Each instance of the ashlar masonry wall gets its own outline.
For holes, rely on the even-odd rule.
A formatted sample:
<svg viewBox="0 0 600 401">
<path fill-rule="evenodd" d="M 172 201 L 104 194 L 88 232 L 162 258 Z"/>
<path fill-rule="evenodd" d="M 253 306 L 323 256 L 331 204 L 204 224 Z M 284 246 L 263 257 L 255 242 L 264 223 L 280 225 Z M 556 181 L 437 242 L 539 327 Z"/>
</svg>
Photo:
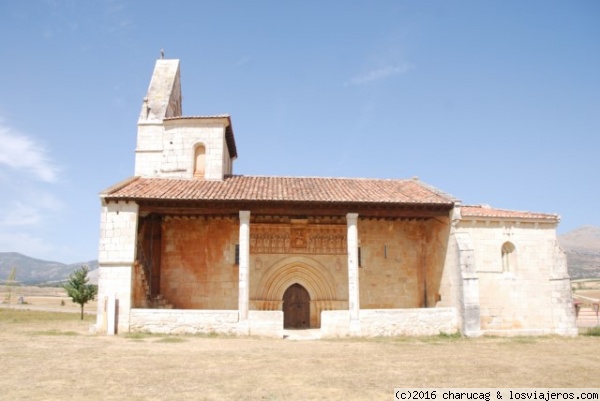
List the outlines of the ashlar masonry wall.
<svg viewBox="0 0 600 401">
<path fill-rule="evenodd" d="M 201 145 L 205 147 L 205 170 L 204 179 L 213 180 L 222 180 L 224 175 L 231 174 L 231 161 L 226 142 L 226 127 L 229 123 L 226 118 L 216 119 L 185 118 L 176 120 L 166 120 L 164 124 L 163 149 L 161 167 L 161 176 L 173 178 L 191 178 L 194 173 L 194 151 L 196 146 Z"/>
<path fill-rule="evenodd" d="M 239 240 L 239 220 L 233 217 L 218 217 L 164 217 L 162 229 L 163 247 L 161 265 L 161 294 L 174 308 L 187 309 L 238 310 L 238 267 L 235 263 L 235 247 Z"/>
<path fill-rule="evenodd" d="M 381 309 L 361 309 L 359 313 L 361 326 L 360 336 L 369 337 L 406 336 L 427 336 L 443 334 L 452 334 L 458 332 L 457 313 L 455 308 L 443 308 Z M 322 318 L 321 334 L 323 338 L 342 337 L 353 335 L 349 330 L 349 311 L 324 311 Z"/>
<path fill-rule="evenodd" d="M 203 334 L 252 335 L 266 337 L 283 338 L 283 313 L 279 311 L 249 311 L 247 325 L 240 325 L 238 311 L 224 310 L 200 310 L 146 309 L 133 309 L 131 313 L 131 332 L 144 332 L 168 334 Z"/>
<path fill-rule="evenodd" d="M 488 334 L 546 334 L 550 333 L 573 334 L 574 320 L 572 309 L 570 287 L 566 267 L 556 240 L 555 225 L 548 223 L 462 220 L 457 227 L 458 232 L 469 236 L 473 246 L 475 270 L 479 280 L 481 331 Z M 503 255 L 503 247 L 506 243 L 513 250 L 510 255 Z"/>
<path fill-rule="evenodd" d="M 138 215 L 138 205 L 133 202 L 120 201 L 103 204 L 101 214 L 99 252 L 99 283 L 97 323 L 97 329 L 101 331 L 106 329 L 109 325 L 108 318 L 114 315 L 108 310 L 108 299 L 116 299 L 118 310 L 118 320 L 116 324 L 116 330 L 124 332 L 129 331 L 129 314 L 131 307 L 132 269 L 136 252 L 136 239 Z"/>
<path fill-rule="evenodd" d="M 136 151 L 136 165 L 135 174 L 140 176 L 174 178 L 193 178 L 195 165 L 194 154 L 196 146 L 201 145 L 205 147 L 205 170 L 204 179 L 217 180 L 222 180 L 224 175 L 232 173 L 232 163 L 226 141 L 226 128 L 229 123 L 228 118 L 181 118 L 183 119 L 167 120 L 159 122 L 143 122 L 138 125 L 138 141 Z"/>
<path fill-rule="evenodd" d="M 359 269 L 360 297 L 360 309 L 389 309 L 435 307 L 440 295 L 440 285 L 444 264 L 450 226 L 447 218 L 436 218 L 438 219 L 410 220 L 360 219 L 358 227 L 361 253 L 361 265 Z"/>
</svg>

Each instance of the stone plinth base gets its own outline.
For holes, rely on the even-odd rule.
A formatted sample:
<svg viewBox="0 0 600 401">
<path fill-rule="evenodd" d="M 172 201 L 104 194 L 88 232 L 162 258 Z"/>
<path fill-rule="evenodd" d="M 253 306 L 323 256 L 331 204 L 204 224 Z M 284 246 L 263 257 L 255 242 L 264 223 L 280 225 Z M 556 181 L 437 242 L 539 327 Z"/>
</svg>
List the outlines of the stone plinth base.
<svg viewBox="0 0 600 401">
<path fill-rule="evenodd" d="M 283 311 L 259 311 L 249 310 L 249 334 L 251 335 L 264 337 L 283 338 L 284 336 L 284 331 L 283 327 L 284 319 Z"/>
<path fill-rule="evenodd" d="M 455 308 L 429 308 L 425 309 L 360 309 L 360 335 L 366 337 L 389 336 L 409 336 L 436 335 L 442 333 L 449 334 L 456 333 L 458 329 L 457 313 Z M 338 337 L 356 335 L 352 331 L 349 311 L 323 311 L 321 318 L 321 331 L 322 337 Z"/>
<path fill-rule="evenodd" d="M 164 334 L 208 334 L 212 333 L 234 335 L 253 335 L 266 337 L 283 338 L 283 311 L 249 311 L 248 320 L 239 322 L 237 310 L 189 310 L 167 309 L 132 309 L 130 317 L 130 332 L 144 332 Z"/>
<path fill-rule="evenodd" d="M 558 335 L 572 337 L 579 335 L 577 329 L 573 330 L 573 329 L 556 330 L 550 329 L 507 329 L 505 330 L 482 330 L 482 334 L 485 336 L 512 337 L 519 336 L 535 336 Z"/>
</svg>

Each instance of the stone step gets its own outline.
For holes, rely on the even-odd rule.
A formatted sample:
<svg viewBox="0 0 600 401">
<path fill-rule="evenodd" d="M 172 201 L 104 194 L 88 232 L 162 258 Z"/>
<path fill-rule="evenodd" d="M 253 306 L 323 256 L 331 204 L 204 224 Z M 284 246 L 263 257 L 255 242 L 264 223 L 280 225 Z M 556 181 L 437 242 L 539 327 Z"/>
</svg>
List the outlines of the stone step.
<svg viewBox="0 0 600 401">
<path fill-rule="evenodd" d="M 296 341 L 311 340 L 317 340 L 321 338 L 321 333 L 320 329 L 284 329 L 284 339 Z"/>
</svg>

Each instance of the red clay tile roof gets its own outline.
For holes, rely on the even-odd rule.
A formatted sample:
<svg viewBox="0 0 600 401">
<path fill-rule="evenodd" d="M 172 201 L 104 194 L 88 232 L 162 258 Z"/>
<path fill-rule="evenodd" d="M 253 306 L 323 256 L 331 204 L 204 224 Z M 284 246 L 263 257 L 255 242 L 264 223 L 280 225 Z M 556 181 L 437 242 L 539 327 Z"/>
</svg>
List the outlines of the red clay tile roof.
<svg viewBox="0 0 600 401">
<path fill-rule="evenodd" d="M 101 195 L 108 200 L 188 200 L 297 202 L 391 204 L 431 204 L 452 206 L 455 199 L 449 195 L 416 180 L 357 179 L 339 178 L 280 177 L 266 176 L 245 176 L 236 175 L 227 177 L 222 181 L 216 181 L 196 179 L 177 179 L 133 177 L 104 191 Z"/>
<path fill-rule="evenodd" d="M 470 206 L 461 206 L 460 210 L 462 217 L 473 218 L 481 217 L 482 218 L 518 219 L 540 220 L 553 221 L 559 222 L 560 217 L 556 214 L 547 214 L 521 211 L 498 209 L 483 205 L 478 205 L 474 206 L 468 205 Z"/>
</svg>

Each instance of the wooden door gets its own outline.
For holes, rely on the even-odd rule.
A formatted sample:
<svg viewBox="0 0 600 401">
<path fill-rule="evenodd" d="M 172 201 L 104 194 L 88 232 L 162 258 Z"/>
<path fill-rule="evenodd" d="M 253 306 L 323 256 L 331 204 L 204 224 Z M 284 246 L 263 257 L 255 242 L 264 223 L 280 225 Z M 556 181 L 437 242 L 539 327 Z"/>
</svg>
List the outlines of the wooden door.
<svg viewBox="0 0 600 401">
<path fill-rule="evenodd" d="M 310 297 L 307 290 L 299 284 L 292 284 L 285 292 L 283 296 L 284 328 L 310 328 Z"/>
</svg>

